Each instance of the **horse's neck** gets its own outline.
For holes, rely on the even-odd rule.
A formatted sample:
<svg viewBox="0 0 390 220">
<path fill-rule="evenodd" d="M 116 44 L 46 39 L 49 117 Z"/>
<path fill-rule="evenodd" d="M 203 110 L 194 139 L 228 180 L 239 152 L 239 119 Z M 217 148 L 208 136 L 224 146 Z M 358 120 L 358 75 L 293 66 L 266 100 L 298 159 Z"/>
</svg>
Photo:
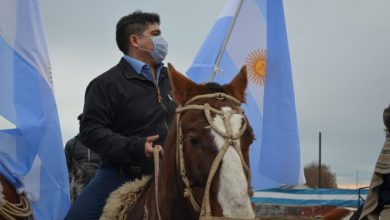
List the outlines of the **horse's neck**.
<svg viewBox="0 0 390 220">
<path fill-rule="evenodd" d="M 193 217 L 197 215 L 190 206 L 188 199 L 183 197 L 184 187 L 179 174 L 177 170 L 176 159 L 176 143 L 175 130 L 168 135 L 168 138 L 166 144 L 166 150 L 164 158 L 161 164 L 159 179 L 158 181 L 159 185 L 159 200 L 160 212 L 162 216 L 162 219 L 193 219 Z"/>
<path fill-rule="evenodd" d="M 160 164 L 158 183 L 158 195 L 159 199 L 158 204 L 162 220 L 163 219 L 197 219 L 196 213 L 189 207 L 189 204 L 183 196 L 183 186 L 178 178 L 180 178 L 176 168 L 176 126 L 174 121 L 167 138 L 165 145 L 165 154 L 163 159 Z M 142 207 L 145 213 L 144 207 L 147 207 L 148 217 L 147 219 L 158 219 L 156 207 L 155 185 L 156 181 L 153 179 L 142 199 L 143 203 Z"/>
<path fill-rule="evenodd" d="M 180 183 L 179 177 L 177 173 L 172 171 L 176 170 L 174 161 L 169 161 L 173 164 L 163 166 L 161 172 L 159 183 L 159 203 L 161 214 L 164 217 L 161 219 L 191 219 L 192 215 L 191 214 L 192 211 L 188 205 L 188 203 L 183 195 L 183 187 Z"/>
<path fill-rule="evenodd" d="M 159 199 L 158 204 L 160 212 L 161 219 L 192 219 L 192 215 L 191 215 L 187 204 L 183 197 L 179 192 L 176 181 L 172 179 L 168 180 L 166 175 L 161 175 L 159 180 L 158 195 Z M 128 219 L 139 219 L 158 220 L 157 205 L 156 201 L 155 186 L 156 182 L 154 178 L 149 185 L 146 190 L 140 198 L 133 210 L 128 216 Z M 165 172 L 162 168 L 161 172 Z"/>
</svg>

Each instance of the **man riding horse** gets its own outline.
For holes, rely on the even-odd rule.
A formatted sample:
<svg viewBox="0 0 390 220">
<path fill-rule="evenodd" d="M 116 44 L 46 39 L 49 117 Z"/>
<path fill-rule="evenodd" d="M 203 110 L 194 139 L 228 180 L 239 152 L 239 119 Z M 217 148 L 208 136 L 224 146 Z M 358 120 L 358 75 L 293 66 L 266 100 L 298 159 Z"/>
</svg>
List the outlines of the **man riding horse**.
<svg viewBox="0 0 390 220">
<path fill-rule="evenodd" d="M 221 85 L 216 83 L 196 84 L 175 70 L 172 65 L 168 64 L 168 70 L 173 90 L 174 99 L 179 106 L 176 110 L 176 115 L 166 141 L 164 151 L 164 157 L 161 162 L 155 161 L 156 168 L 154 178 L 143 181 L 135 181 L 124 185 L 110 195 L 101 220 L 119 219 L 124 220 L 158 220 L 167 219 L 178 220 L 245 219 L 255 219 L 255 214 L 250 200 L 251 192 L 251 175 L 249 167 L 249 148 L 254 138 L 252 129 L 248 120 L 241 108 L 241 104 L 245 102 L 245 93 L 247 82 L 246 67 L 242 68 L 240 72 L 229 84 Z M 155 160 L 159 159 L 156 155 Z"/>
<path fill-rule="evenodd" d="M 67 219 L 98 219 L 102 212 L 103 207 L 109 194 L 127 181 L 131 181 L 153 172 L 153 148 L 157 148 L 162 155 L 163 150 L 162 145 L 166 138 L 174 113 L 176 105 L 171 98 L 171 87 L 167 72 L 162 62 L 166 57 L 168 47 L 167 43 L 161 35 L 159 14 L 137 11 L 119 19 L 116 28 L 116 43 L 124 55 L 116 65 L 90 82 L 86 90 L 83 116 L 80 126 L 80 139 L 82 143 L 101 156 L 102 164 L 96 175 L 75 201 L 66 218 Z"/>
</svg>

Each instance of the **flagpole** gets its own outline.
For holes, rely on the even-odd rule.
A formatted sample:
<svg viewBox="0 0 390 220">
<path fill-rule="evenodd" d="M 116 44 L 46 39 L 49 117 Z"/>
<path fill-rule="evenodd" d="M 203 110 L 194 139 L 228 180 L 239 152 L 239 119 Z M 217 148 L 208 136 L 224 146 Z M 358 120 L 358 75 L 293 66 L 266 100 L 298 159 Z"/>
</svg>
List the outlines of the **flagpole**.
<svg viewBox="0 0 390 220">
<path fill-rule="evenodd" d="M 214 80 L 216 73 L 220 71 L 219 65 L 221 61 L 222 57 L 223 54 L 226 48 L 226 47 L 231 35 L 235 24 L 239 13 L 241 8 L 244 1 L 245 0 L 240 0 L 240 1 L 234 15 L 232 23 L 231 23 L 227 34 L 224 39 L 224 41 L 216 59 L 213 72 L 211 73 L 209 81 L 210 82 L 214 81 Z"/>
</svg>

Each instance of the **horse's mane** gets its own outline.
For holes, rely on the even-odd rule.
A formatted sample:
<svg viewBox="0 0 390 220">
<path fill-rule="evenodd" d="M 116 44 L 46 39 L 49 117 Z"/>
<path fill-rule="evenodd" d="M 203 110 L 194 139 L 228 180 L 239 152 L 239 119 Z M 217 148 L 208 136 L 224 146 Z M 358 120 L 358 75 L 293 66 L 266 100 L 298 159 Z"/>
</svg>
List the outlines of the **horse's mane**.
<svg viewBox="0 0 390 220">
<path fill-rule="evenodd" d="M 219 92 L 224 93 L 228 93 L 228 90 L 223 86 L 217 83 L 211 82 L 205 84 L 205 88 L 204 92 L 209 94 L 211 93 L 215 93 Z"/>
</svg>

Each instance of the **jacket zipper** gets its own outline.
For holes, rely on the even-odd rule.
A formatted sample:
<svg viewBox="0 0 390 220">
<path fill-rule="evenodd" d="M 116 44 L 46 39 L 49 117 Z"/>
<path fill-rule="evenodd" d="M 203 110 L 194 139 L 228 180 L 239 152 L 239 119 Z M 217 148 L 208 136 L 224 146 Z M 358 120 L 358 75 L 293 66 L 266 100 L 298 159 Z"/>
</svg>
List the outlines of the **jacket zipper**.
<svg viewBox="0 0 390 220">
<path fill-rule="evenodd" d="M 163 102 L 163 98 L 162 97 L 161 92 L 157 84 L 156 83 L 157 95 L 158 101 L 160 104 L 163 110 L 163 122 L 167 132 L 168 134 L 168 126 L 166 120 L 166 108 Z"/>
</svg>

